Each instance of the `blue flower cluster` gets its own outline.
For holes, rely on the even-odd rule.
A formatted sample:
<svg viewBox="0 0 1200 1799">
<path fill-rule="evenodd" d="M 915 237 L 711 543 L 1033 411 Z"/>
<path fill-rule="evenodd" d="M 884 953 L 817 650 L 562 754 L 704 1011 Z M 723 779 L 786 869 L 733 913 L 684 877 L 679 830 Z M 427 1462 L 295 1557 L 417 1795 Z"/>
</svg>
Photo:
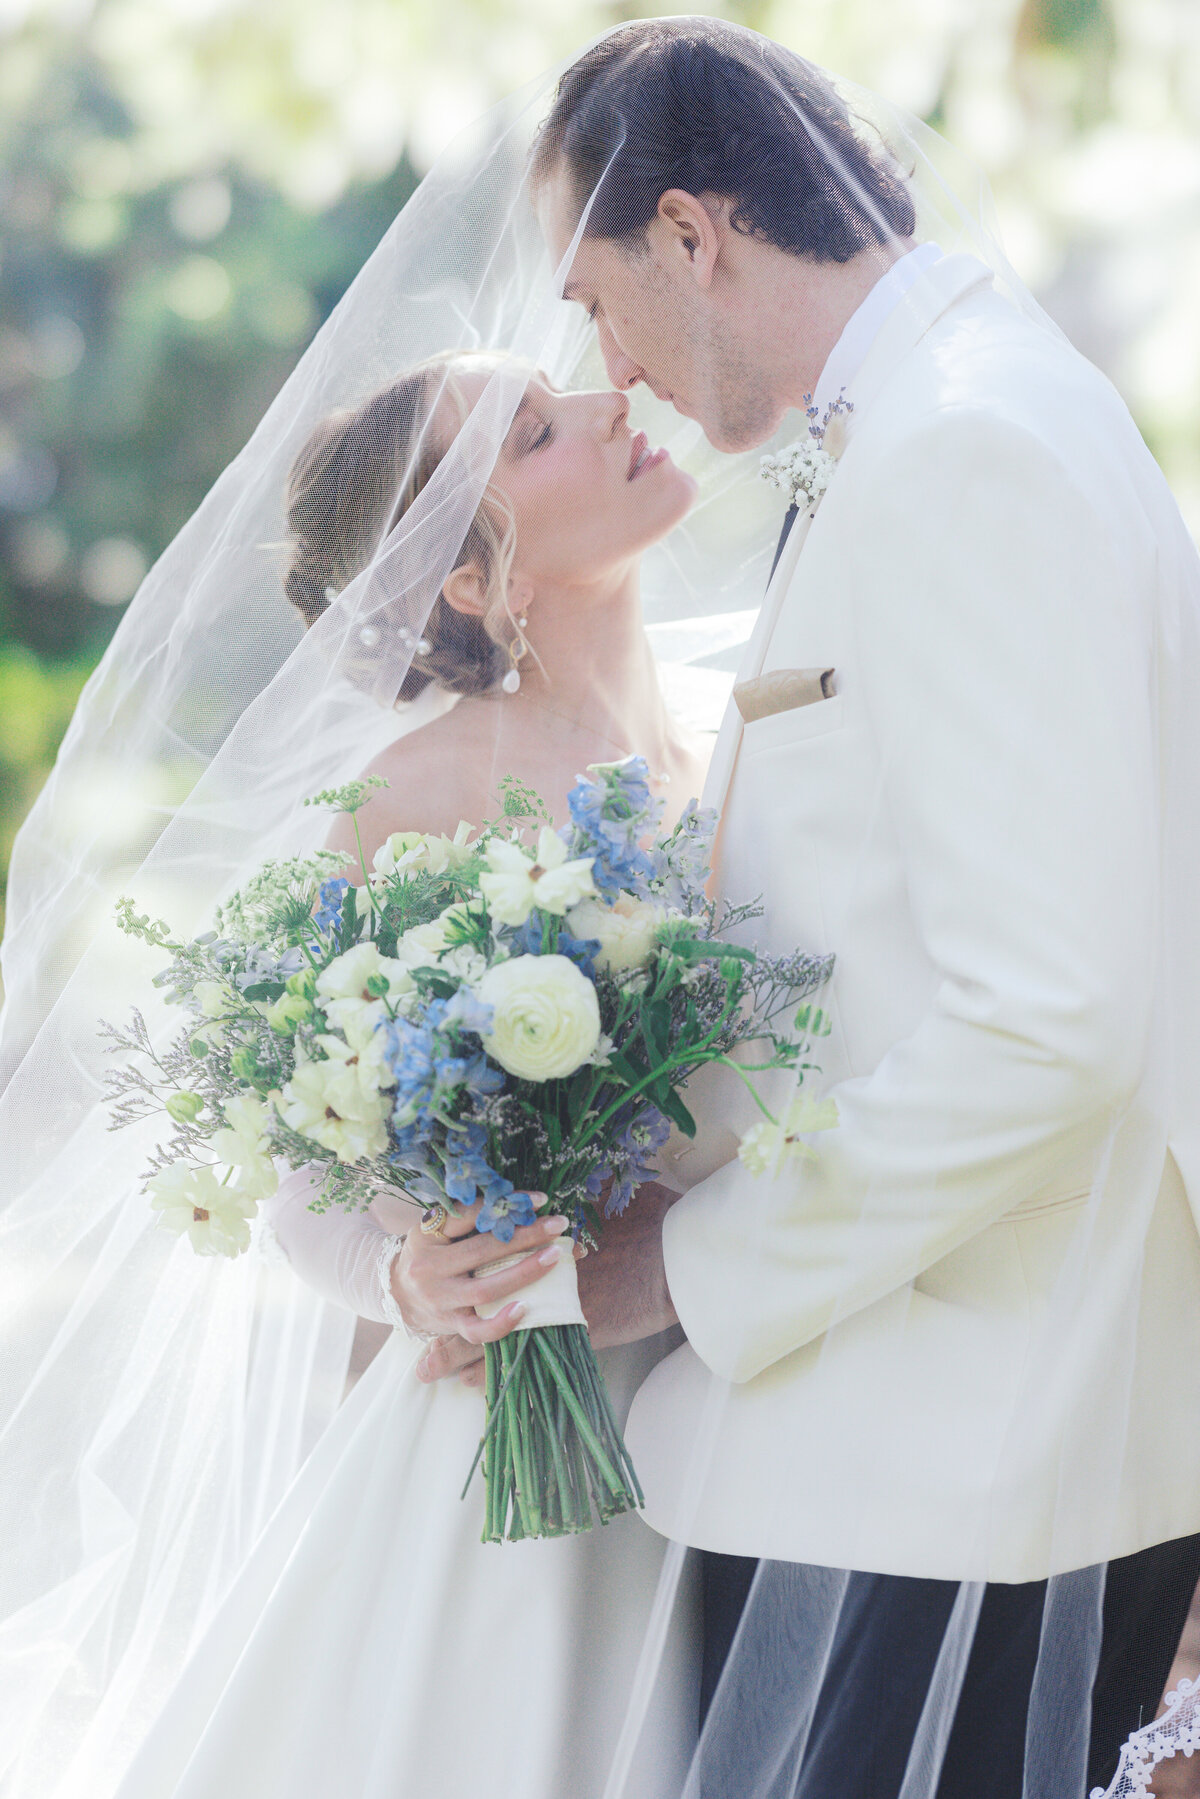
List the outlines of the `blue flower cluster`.
<svg viewBox="0 0 1200 1799">
<path fill-rule="evenodd" d="M 510 1241 L 518 1225 L 532 1223 L 536 1214 L 529 1193 L 516 1192 L 512 1182 L 492 1168 L 486 1158 L 488 1132 L 483 1122 L 461 1114 L 465 1105 L 477 1104 L 504 1088 L 504 1073 L 490 1064 L 476 1041 L 491 1028 L 492 1010 L 462 988 L 449 998 L 429 1000 L 418 1018 L 391 1020 L 379 1027 L 386 1033 L 385 1058 L 396 1082 L 392 1120 L 393 1159 L 409 1167 L 431 1169 L 436 1159 L 442 1162 L 442 1179 L 447 1197 L 466 1205 L 482 1201 L 477 1230 L 494 1233 L 500 1241 Z M 463 1038 L 476 1038 L 474 1047 Z"/>
<path fill-rule="evenodd" d="M 595 982 L 596 978 L 595 960 L 600 951 L 601 945 L 599 939 L 577 939 L 565 930 L 560 930 L 548 953 L 556 953 L 574 962 L 588 979 Z M 526 923 L 514 932 L 511 940 L 514 953 L 538 956 L 545 953 L 542 920 L 539 914 L 532 913 Z"/>
<path fill-rule="evenodd" d="M 610 1180 L 612 1185 L 605 1207 L 605 1217 L 624 1213 L 638 1186 L 655 1178 L 654 1158 L 669 1136 L 670 1124 L 654 1105 L 645 1105 L 625 1121 L 621 1129 L 616 1132 L 609 1156 L 588 1178 L 588 1192 L 597 1199 Z"/>
<path fill-rule="evenodd" d="M 319 908 L 314 915 L 313 922 L 320 935 L 336 934 L 341 928 L 345 895 L 350 885 L 349 881 L 341 876 L 324 881 L 319 888 Z"/>
<path fill-rule="evenodd" d="M 625 761 L 605 768 L 596 782 L 579 777 L 567 800 L 572 822 L 563 832 L 574 856 L 593 856 L 592 877 L 599 891 L 612 899 L 622 891 L 645 897 L 649 891 L 649 881 L 657 872 L 657 858 L 642 847 L 642 840 L 652 832 L 662 808 L 650 795 L 647 763 L 640 757 L 631 757 Z"/>
<path fill-rule="evenodd" d="M 231 971 L 233 980 L 242 991 L 262 983 L 283 983 L 305 965 L 304 951 L 297 945 L 277 956 L 255 944 L 246 951 L 241 969 Z"/>
<path fill-rule="evenodd" d="M 706 904 L 705 888 L 712 865 L 713 843 L 718 822 L 715 808 L 700 808 L 694 800 L 685 809 L 676 828 L 659 853 L 658 890 L 663 900 L 691 916 Z"/>
</svg>

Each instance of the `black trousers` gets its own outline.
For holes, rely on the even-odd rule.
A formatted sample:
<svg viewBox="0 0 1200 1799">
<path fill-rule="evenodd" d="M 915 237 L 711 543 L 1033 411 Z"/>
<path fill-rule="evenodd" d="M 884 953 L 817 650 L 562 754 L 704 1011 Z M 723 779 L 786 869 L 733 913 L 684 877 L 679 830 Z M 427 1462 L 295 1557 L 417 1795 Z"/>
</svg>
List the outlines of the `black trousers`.
<svg viewBox="0 0 1200 1799">
<path fill-rule="evenodd" d="M 852 1572 L 839 1618 L 796 1791 L 806 1799 L 896 1799 L 941 1641 L 958 1591 L 958 1583 Z M 1110 1784 L 1125 1738 L 1156 1713 L 1200 1574 L 1200 1535 L 1169 1542 L 1109 1563 L 1105 1587 L 1101 1649 L 1095 1682 L 1087 1791 Z M 1022 1799 L 1026 1712 L 1038 1651 L 1046 1582 L 986 1587 L 935 1799 Z M 704 1643 L 701 1718 L 707 1714 L 758 1565 L 754 1559 L 703 1553 Z M 737 1799 L 737 1792 L 711 1792 L 701 1776 L 704 1799 Z"/>
</svg>

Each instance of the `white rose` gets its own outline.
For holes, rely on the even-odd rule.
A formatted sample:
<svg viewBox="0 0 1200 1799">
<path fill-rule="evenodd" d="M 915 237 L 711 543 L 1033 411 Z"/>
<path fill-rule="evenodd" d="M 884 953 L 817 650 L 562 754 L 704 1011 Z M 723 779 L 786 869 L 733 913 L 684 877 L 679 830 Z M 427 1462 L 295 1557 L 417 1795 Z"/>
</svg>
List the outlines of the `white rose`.
<svg viewBox="0 0 1200 1799">
<path fill-rule="evenodd" d="M 600 1019 L 595 987 L 568 958 L 556 954 L 538 957 L 522 955 L 490 968 L 477 987 L 479 1000 L 493 1008 L 493 1029 L 484 1041 L 489 1054 L 510 1073 L 532 1082 L 568 1076 L 592 1057 L 600 1037 Z"/>
<path fill-rule="evenodd" d="M 567 913 L 566 922 L 572 936 L 578 939 L 599 941 L 601 946 L 596 962 L 598 968 L 614 972 L 644 967 L 651 957 L 656 946 L 658 929 L 667 916 L 663 906 L 622 893 L 612 905 L 587 898 Z"/>
</svg>

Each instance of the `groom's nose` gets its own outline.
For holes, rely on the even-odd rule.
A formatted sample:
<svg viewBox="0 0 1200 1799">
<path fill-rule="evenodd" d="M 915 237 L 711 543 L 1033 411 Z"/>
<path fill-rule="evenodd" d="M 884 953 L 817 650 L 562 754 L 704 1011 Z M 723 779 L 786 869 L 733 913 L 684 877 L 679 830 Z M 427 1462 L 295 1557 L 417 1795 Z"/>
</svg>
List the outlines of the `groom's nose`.
<svg viewBox="0 0 1200 1799">
<path fill-rule="evenodd" d="M 600 347 L 608 376 L 614 388 L 624 392 L 636 385 L 639 380 L 644 379 L 644 371 L 621 348 L 606 325 L 602 323 L 598 334 Z"/>
</svg>

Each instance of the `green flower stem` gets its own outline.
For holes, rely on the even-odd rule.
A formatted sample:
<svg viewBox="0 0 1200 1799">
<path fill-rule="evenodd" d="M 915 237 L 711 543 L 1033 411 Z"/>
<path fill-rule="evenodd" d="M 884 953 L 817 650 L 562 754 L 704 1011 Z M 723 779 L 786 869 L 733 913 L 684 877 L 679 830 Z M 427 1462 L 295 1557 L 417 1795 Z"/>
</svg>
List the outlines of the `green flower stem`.
<svg viewBox="0 0 1200 1799">
<path fill-rule="evenodd" d="M 717 1023 L 707 1035 L 684 1052 L 674 1053 L 647 1073 L 638 1083 L 626 1089 L 577 1136 L 576 1143 L 580 1147 L 587 1142 L 615 1116 L 630 1099 L 651 1085 L 670 1070 L 692 1063 L 721 1060 L 721 1055 L 708 1057 L 696 1054 L 711 1045 L 723 1029 L 733 1009 L 730 1002 L 723 1011 Z"/>
<path fill-rule="evenodd" d="M 776 1126 L 779 1122 L 758 1093 L 754 1084 L 749 1078 L 750 1071 L 729 1057 L 723 1055 L 712 1059 L 718 1064 L 729 1068 L 737 1074 L 758 1106 L 770 1123 Z M 764 1071 L 768 1068 L 784 1065 L 772 1063 L 764 1065 L 756 1071 Z"/>
<path fill-rule="evenodd" d="M 363 873 L 365 890 L 367 895 L 369 908 L 379 916 L 381 915 L 381 908 L 372 890 L 370 878 L 366 865 L 364 847 L 358 820 L 356 807 L 350 812 L 361 868 Z"/>
<path fill-rule="evenodd" d="M 510 1383 L 503 1402 L 508 1429 L 512 1439 L 517 1505 L 524 1535 L 540 1535 L 540 1509 L 537 1503 L 529 1456 L 528 1433 L 522 1426 L 519 1390 Z M 507 1339 L 502 1339 L 502 1356 L 506 1353 Z"/>
<path fill-rule="evenodd" d="M 577 1507 L 562 1452 L 560 1436 L 555 1427 L 554 1408 L 551 1390 L 548 1386 L 542 1357 L 535 1354 L 531 1359 L 536 1385 L 539 1404 L 554 1466 L 556 1487 L 561 1504 L 568 1508 L 569 1525 L 572 1530 L 579 1529 Z"/>
<path fill-rule="evenodd" d="M 548 1342 L 541 1346 L 548 1369 L 578 1430 L 594 1461 L 614 1495 L 619 1494 L 623 1484 L 586 1418 L 558 1357 Z"/>
</svg>

